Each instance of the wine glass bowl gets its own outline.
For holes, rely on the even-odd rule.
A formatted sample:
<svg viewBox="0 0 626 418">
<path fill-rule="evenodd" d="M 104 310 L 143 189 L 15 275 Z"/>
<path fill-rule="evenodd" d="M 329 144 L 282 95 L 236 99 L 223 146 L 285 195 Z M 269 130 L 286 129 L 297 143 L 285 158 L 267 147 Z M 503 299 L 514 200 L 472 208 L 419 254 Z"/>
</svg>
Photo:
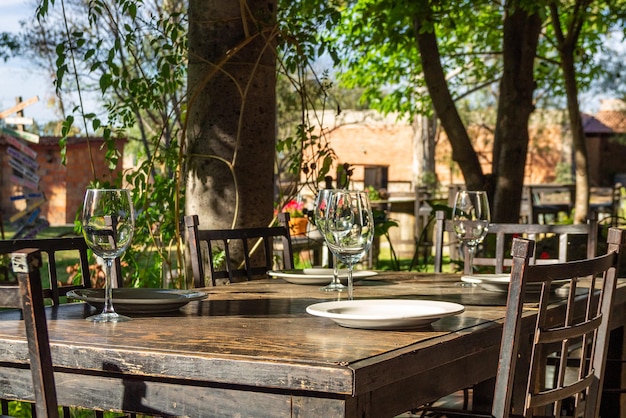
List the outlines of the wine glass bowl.
<svg viewBox="0 0 626 418">
<path fill-rule="evenodd" d="M 94 254 L 104 259 L 106 269 L 104 306 L 103 311 L 99 314 L 88 317 L 87 319 L 96 322 L 120 322 L 130 320 L 130 318 L 117 314 L 114 309 L 112 299 L 111 271 L 114 260 L 125 252 L 131 243 L 134 232 L 134 213 L 130 191 L 123 189 L 87 189 L 81 217 L 83 234 L 85 241 Z"/>
<path fill-rule="evenodd" d="M 490 214 L 488 198 L 486 192 L 482 191 L 460 191 L 456 193 L 452 220 L 455 233 L 457 237 L 466 247 L 469 254 L 469 261 L 465 271 L 469 273 L 473 272 L 473 260 L 476 248 L 484 239 L 488 231 L 488 227 L 490 222 Z"/>
<path fill-rule="evenodd" d="M 352 277 L 353 267 L 370 248 L 374 237 L 374 226 L 373 217 L 367 193 L 362 191 L 334 190 L 329 193 L 327 211 L 322 215 L 321 230 L 330 251 L 343 263 L 348 266 L 348 298 L 352 299 L 353 281 Z"/>
<path fill-rule="evenodd" d="M 83 225 L 84 235 L 88 245 L 96 255 L 102 258 L 115 258 L 121 256 L 126 250 L 130 244 L 133 234 L 132 226 L 126 221 L 120 224 L 118 216 L 112 216 L 106 215 L 101 217 L 94 217 L 90 218 L 89 224 Z"/>
<path fill-rule="evenodd" d="M 314 222 L 319 231 L 323 234 L 323 228 L 325 221 L 324 217 L 328 209 L 329 204 L 329 200 L 332 195 L 333 189 L 323 189 L 318 191 L 318 194 L 316 198 L 313 214 Z M 333 276 L 331 282 L 327 285 L 321 288 L 322 291 L 344 291 L 347 287 L 342 284 L 338 276 L 338 268 L 337 257 L 331 252 L 333 260 Z"/>
</svg>

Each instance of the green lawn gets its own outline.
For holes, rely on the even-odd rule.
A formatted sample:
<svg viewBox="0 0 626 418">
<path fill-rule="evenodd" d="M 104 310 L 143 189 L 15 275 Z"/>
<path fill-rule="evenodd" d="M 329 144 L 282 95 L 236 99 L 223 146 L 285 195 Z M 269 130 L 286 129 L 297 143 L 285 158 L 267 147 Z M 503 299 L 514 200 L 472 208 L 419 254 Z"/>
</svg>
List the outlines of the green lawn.
<svg viewBox="0 0 626 418">
<path fill-rule="evenodd" d="M 64 235 L 73 234 L 74 232 L 74 227 L 71 225 L 67 226 L 51 226 L 42 230 L 37 234 L 37 238 L 49 238 L 56 237 Z M 4 224 L 4 237 L 1 239 L 10 239 L 15 235 L 16 229 L 14 225 L 8 224 Z"/>
</svg>

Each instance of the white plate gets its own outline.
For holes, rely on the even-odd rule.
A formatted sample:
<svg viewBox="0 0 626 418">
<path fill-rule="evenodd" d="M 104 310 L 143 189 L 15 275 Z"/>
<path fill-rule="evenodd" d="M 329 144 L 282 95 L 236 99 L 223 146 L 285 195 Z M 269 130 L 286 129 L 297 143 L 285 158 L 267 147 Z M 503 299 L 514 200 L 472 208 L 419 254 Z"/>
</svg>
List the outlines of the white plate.
<svg viewBox="0 0 626 418">
<path fill-rule="evenodd" d="M 479 285 L 486 290 L 497 292 L 501 292 L 505 293 L 508 292 L 508 288 L 510 280 L 510 274 L 479 274 L 465 275 L 461 277 L 461 280 L 466 283 L 478 284 Z"/>
<path fill-rule="evenodd" d="M 380 299 L 372 300 L 355 300 L 326 302 L 310 305 L 305 309 L 309 314 L 331 319 L 341 326 L 352 328 L 377 329 L 410 329 L 424 326 L 444 317 L 459 314 L 464 311 L 464 306 L 456 303 L 427 300 Z"/>
<path fill-rule="evenodd" d="M 326 285 L 332 280 L 333 274 L 333 269 L 329 268 L 305 268 L 307 269 L 285 270 L 268 271 L 268 275 L 272 277 L 282 278 L 288 282 L 296 284 L 313 285 Z M 360 280 L 377 275 L 376 272 L 368 270 L 353 270 L 353 280 Z M 343 269 L 339 269 L 339 277 L 343 284 L 347 284 L 347 270 Z"/>
<path fill-rule="evenodd" d="M 462 282 L 478 284 L 486 290 L 495 292 L 508 293 L 508 289 L 510 280 L 510 274 L 506 273 L 501 274 L 479 274 L 465 275 L 461 277 Z M 541 284 L 530 284 L 527 288 L 527 293 L 539 293 L 541 290 Z M 567 283 L 567 280 L 557 280 L 553 282 L 552 291 L 553 291 Z"/>
<path fill-rule="evenodd" d="M 164 289 L 150 288 L 116 288 L 112 290 L 113 304 L 114 308 L 118 313 L 133 314 L 143 314 L 169 312 L 175 311 L 192 301 L 205 299 L 208 295 L 204 292 L 189 290 Z M 85 301 L 99 310 L 103 308 L 104 302 L 104 289 L 79 289 L 68 292 L 67 297 L 75 299 Z"/>
</svg>

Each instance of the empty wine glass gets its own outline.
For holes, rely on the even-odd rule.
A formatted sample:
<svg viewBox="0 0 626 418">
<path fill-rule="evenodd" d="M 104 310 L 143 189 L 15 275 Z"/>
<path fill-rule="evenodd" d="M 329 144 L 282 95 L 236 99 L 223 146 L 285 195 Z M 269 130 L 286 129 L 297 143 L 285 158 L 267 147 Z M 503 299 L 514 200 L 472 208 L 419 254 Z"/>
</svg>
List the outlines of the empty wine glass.
<svg viewBox="0 0 626 418">
<path fill-rule="evenodd" d="M 468 265 L 464 270 L 469 273 L 473 273 L 473 261 L 476 248 L 483 240 L 487 233 L 490 220 L 490 212 L 488 198 L 486 192 L 482 191 L 460 191 L 456 194 L 452 219 L 455 233 L 458 238 L 466 247 L 469 255 L 468 260 Z"/>
<path fill-rule="evenodd" d="M 130 320 L 130 318 L 116 313 L 113 306 L 111 276 L 113 261 L 124 253 L 131 243 L 134 232 L 134 213 L 130 191 L 123 189 L 88 189 L 85 196 L 82 214 L 82 224 L 83 234 L 87 244 L 95 254 L 105 260 L 106 270 L 104 300 L 104 306 L 101 313 L 86 318 L 95 322 L 120 322 Z"/>
<path fill-rule="evenodd" d="M 315 203 L 314 214 L 314 221 L 319 231 L 323 234 L 323 230 L 324 216 L 328 208 L 329 203 L 329 199 L 332 194 L 333 189 L 324 189 L 319 191 Z M 347 288 L 339 281 L 337 256 L 331 252 L 333 261 L 332 260 L 333 268 L 333 278 L 329 284 L 320 289 L 324 291 L 342 291 Z"/>
<path fill-rule="evenodd" d="M 374 222 L 367 192 L 342 190 L 334 190 L 330 192 L 327 211 L 322 216 L 322 233 L 331 252 L 342 262 L 348 266 L 348 299 L 353 299 L 353 267 L 370 248 L 374 237 Z"/>
</svg>

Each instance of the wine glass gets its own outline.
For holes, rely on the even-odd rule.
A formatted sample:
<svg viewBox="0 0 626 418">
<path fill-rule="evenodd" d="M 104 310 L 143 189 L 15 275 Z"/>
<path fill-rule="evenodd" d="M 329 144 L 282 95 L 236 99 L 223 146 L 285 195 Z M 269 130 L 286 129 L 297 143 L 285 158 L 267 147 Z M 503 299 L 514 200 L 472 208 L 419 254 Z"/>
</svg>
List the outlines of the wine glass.
<svg viewBox="0 0 626 418">
<path fill-rule="evenodd" d="M 374 222 L 367 192 L 342 190 L 334 190 L 330 192 L 327 210 L 321 217 L 322 233 L 331 252 L 342 262 L 348 266 L 348 299 L 353 300 L 353 267 L 370 248 L 374 237 Z"/>
<path fill-rule="evenodd" d="M 85 196 L 82 214 L 82 224 L 83 234 L 87 244 L 95 254 L 105 260 L 106 271 L 104 307 L 101 313 L 86 318 L 95 322 L 120 322 L 130 320 L 130 318 L 116 313 L 113 306 L 111 276 L 112 266 L 115 259 L 123 254 L 131 243 L 134 231 L 134 213 L 130 191 L 123 189 L 87 189 Z"/>
<path fill-rule="evenodd" d="M 323 234 L 323 230 L 324 216 L 328 208 L 329 203 L 329 199 L 332 194 L 333 189 L 323 189 L 318 192 L 315 203 L 314 214 L 314 221 L 319 231 Z M 321 288 L 322 291 L 342 291 L 347 288 L 339 280 L 337 256 L 331 252 L 333 261 L 333 277 L 331 282 L 327 285 Z"/>
<path fill-rule="evenodd" d="M 468 262 L 465 271 L 471 273 L 473 272 L 473 261 L 476 248 L 483 240 L 487 233 L 490 220 L 490 214 L 488 198 L 486 192 L 482 191 L 460 191 L 456 194 L 452 219 L 455 232 L 458 238 L 466 247 L 469 255 Z"/>
</svg>

